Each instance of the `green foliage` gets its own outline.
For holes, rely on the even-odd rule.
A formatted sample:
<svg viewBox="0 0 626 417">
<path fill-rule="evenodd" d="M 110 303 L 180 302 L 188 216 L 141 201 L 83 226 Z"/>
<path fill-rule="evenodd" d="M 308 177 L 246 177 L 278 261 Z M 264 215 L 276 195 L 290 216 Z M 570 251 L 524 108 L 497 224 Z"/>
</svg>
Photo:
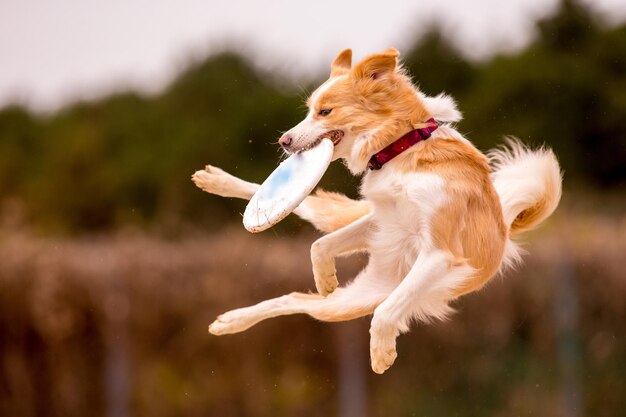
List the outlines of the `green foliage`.
<svg viewBox="0 0 626 417">
<path fill-rule="evenodd" d="M 457 95 L 468 91 L 474 82 L 478 69 L 463 58 L 461 54 L 449 43 L 437 29 L 433 27 L 409 52 L 404 58 L 405 67 L 409 68 L 414 80 L 418 84 L 421 91 L 428 95 L 437 95 L 443 91 Z"/>
<path fill-rule="evenodd" d="M 282 154 L 274 143 L 281 131 L 292 127 L 304 114 L 302 91 L 277 86 L 240 56 L 224 53 L 189 66 L 160 96 L 142 97 L 132 93 L 118 94 L 94 103 L 77 103 L 45 119 L 14 106 L 0 111 L 0 204 L 5 199 L 21 200 L 31 223 L 45 230 L 68 232 L 104 230 L 129 223 L 175 231 L 188 221 L 214 226 L 226 219 L 238 219 L 243 204 L 210 197 L 196 189 L 189 180 L 191 174 L 209 162 L 244 178 L 261 182 L 277 164 Z M 516 135 L 526 142 L 553 146 L 562 162 L 568 183 L 618 188 L 626 182 L 626 26 L 607 29 L 576 2 L 565 0 L 558 14 L 538 23 L 538 37 L 522 52 L 479 63 L 468 62 L 435 29 L 405 54 L 405 63 L 424 92 L 433 95 L 445 90 L 456 98 L 465 117 L 458 127 L 483 150 L 499 144 L 503 135 Z M 354 191 L 356 182 L 337 163 L 322 185 L 328 188 Z"/>
<path fill-rule="evenodd" d="M 547 145 L 554 148 L 562 163 L 568 181 L 607 187 L 621 186 L 626 182 L 626 69 L 626 26 L 604 30 L 588 11 L 573 1 L 563 1 L 560 13 L 538 23 L 539 34 L 536 40 L 524 50 L 514 55 L 500 56 L 482 65 L 471 66 L 437 35 L 430 35 L 410 53 L 406 61 L 412 73 L 416 75 L 427 94 L 434 94 L 444 89 L 458 100 L 464 119 L 458 126 L 481 148 L 486 149 L 498 144 L 504 135 L 514 135 L 529 143 Z"/>
</svg>

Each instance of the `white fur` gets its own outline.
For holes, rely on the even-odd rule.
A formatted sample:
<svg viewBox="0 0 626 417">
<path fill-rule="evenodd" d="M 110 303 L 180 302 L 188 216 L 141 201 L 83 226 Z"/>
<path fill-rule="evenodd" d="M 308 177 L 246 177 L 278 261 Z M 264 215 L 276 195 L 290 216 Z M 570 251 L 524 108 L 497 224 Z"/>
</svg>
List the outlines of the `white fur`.
<svg viewBox="0 0 626 417">
<path fill-rule="evenodd" d="M 493 170 L 492 179 L 494 187 L 499 196 L 502 205 L 505 224 L 511 225 L 521 211 L 533 205 L 544 196 L 552 196 L 552 200 L 547 202 L 549 208 L 545 217 L 538 219 L 536 223 L 543 221 L 556 207 L 561 197 L 561 190 L 562 174 L 557 160 L 553 152 L 548 149 L 530 150 L 515 138 L 508 138 L 505 145 L 488 153 Z M 523 250 L 510 238 L 506 243 L 503 266 L 512 267 L 520 263 Z"/>
<path fill-rule="evenodd" d="M 432 174 L 400 174 L 392 169 L 382 169 L 365 174 L 361 190 L 365 198 L 372 203 L 375 216 L 373 220 L 377 225 L 375 235 L 369 243 L 370 262 L 378 273 L 397 283 L 404 278 L 414 263 L 420 250 L 432 248 L 430 229 L 431 221 L 437 210 L 445 201 L 445 183 L 442 178 Z M 397 248 L 403 248 L 400 252 Z"/>
<path fill-rule="evenodd" d="M 442 93 L 435 97 L 430 97 L 418 92 L 418 95 L 421 99 L 425 107 L 428 111 L 436 120 L 444 122 L 456 122 L 462 120 L 462 114 L 457 108 L 456 103 L 453 98 L 446 94 Z"/>
<path fill-rule="evenodd" d="M 551 150 L 542 149 L 534 151 L 528 149 L 517 140 L 509 138 L 506 146 L 490 151 L 489 157 L 494 170 L 492 177 L 494 186 L 503 204 L 505 224 L 511 224 L 519 213 L 525 208 L 537 201 L 546 193 L 546 188 L 551 187 L 559 191 L 555 204 L 560 198 L 561 173 L 555 157 Z"/>
<path fill-rule="evenodd" d="M 374 129 L 374 130 L 360 134 L 355 137 L 348 150 L 343 152 L 344 156 L 345 165 L 353 175 L 358 175 L 364 172 L 367 168 L 367 161 L 363 161 L 360 156 L 362 147 L 366 145 L 368 141 L 378 133 L 380 129 Z"/>
</svg>

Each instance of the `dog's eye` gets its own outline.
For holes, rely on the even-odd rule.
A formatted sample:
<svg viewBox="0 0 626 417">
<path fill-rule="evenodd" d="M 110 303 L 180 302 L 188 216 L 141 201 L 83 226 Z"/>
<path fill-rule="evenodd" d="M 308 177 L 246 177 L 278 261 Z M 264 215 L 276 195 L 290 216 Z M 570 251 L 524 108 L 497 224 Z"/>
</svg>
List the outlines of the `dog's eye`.
<svg viewBox="0 0 626 417">
<path fill-rule="evenodd" d="M 318 115 L 323 116 L 328 116 L 332 111 L 332 109 L 321 109 L 318 114 Z"/>
</svg>

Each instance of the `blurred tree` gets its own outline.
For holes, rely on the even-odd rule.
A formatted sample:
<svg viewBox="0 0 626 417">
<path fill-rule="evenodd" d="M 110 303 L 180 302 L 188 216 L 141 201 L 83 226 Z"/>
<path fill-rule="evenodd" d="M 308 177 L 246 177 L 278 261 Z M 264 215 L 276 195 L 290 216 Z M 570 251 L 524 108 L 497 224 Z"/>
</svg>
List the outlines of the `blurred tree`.
<svg viewBox="0 0 626 417">
<path fill-rule="evenodd" d="M 574 0 L 564 0 L 557 14 L 539 22 L 537 39 L 524 50 L 516 54 L 496 57 L 489 62 L 472 65 L 463 59 L 436 30 L 423 38 L 408 55 L 406 62 L 412 73 L 416 75 L 423 91 L 428 94 L 436 94 L 444 90 L 456 97 L 465 118 L 458 126 L 480 147 L 486 150 L 500 143 L 503 135 L 513 135 L 536 145 L 545 143 L 555 149 L 570 180 L 605 186 L 621 186 L 626 180 L 626 89 L 626 26 L 607 30 L 601 29 L 603 24 L 587 9 Z"/>
<path fill-rule="evenodd" d="M 423 36 L 404 56 L 403 60 L 421 91 L 428 95 L 436 95 L 444 91 L 456 97 L 464 95 L 473 84 L 478 69 L 468 62 L 442 34 L 435 26 Z"/>
</svg>

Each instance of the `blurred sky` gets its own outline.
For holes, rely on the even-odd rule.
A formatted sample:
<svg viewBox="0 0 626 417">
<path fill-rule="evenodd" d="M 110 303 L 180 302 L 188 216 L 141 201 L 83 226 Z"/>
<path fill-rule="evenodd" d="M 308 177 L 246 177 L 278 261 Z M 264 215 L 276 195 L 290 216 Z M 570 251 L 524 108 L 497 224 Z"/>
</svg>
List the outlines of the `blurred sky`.
<svg viewBox="0 0 626 417">
<path fill-rule="evenodd" d="M 158 91 L 191 60 L 225 48 L 240 50 L 253 58 L 260 67 L 273 70 L 277 69 L 292 77 L 320 75 L 338 51 L 351 46 L 357 58 L 393 45 L 401 50 L 431 25 L 438 23 L 465 54 L 474 59 L 482 59 L 494 53 L 523 47 L 533 36 L 533 21 L 555 11 L 559 0 L 441 0 L 425 1 L 377 0 L 321 0 L 307 1 L 285 0 L 246 1 L 240 0 L 105 0 L 0 0 L 0 107 L 16 101 L 40 111 L 48 111 L 77 98 L 95 98 L 116 89 L 133 88 L 148 92 Z M 626 0 L 580 0 L 592 7 L 610 24 L 624 21 L 626 17 Z"/>
</svg>

